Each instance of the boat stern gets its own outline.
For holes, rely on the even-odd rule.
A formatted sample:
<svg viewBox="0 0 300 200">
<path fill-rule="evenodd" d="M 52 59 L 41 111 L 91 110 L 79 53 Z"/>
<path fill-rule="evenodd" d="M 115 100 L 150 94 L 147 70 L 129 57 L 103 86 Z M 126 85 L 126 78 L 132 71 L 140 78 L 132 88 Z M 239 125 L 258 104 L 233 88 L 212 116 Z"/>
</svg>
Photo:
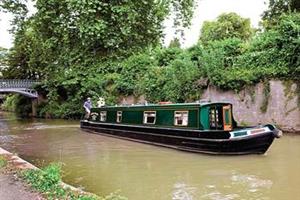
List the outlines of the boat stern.
<svg viewBox="0 0 300 200">
<path fill-rule="evenodd" d="M 267 124 L 267 125 L 260 126 L 249 128 L 242 129 L 238 130 L 231 131 L 230 134 L 230 139 L 244 137 L 257 135 L 261 134 L 272 133 L 274 137 L 279 138 L 282 136 L 282 131 L 280 130 L 275 126 L 271 124 Z"/>
</svg>

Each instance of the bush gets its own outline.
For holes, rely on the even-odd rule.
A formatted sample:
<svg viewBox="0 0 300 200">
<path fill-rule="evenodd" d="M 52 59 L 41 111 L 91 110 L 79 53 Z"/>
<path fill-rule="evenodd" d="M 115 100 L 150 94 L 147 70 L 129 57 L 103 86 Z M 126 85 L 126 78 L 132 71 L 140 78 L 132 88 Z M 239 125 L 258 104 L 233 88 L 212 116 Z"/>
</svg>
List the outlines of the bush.
<svg viewBox="0 0 300 200">
<path fill-rule="evenodd" d="M 143 77 L 150 67 L 151 68 L 155 63 L 155 62 L 154 58 L 150 55 L 146 53 L 142 54 L 139 54 L 131 56 L 127 59 L 122 62 L 122 69 L 120 75 L 120 77 L 117 82 L 118 86 L 117 86 L 120 93 L 126 95 L 135 94 L 136 96 L 139 95 L 139 91 L 137 85 L 138 81 Z"/>
<path fill-rule="evenodd" d="M 32 111 L 32 103 L 30 98 L 21 95 L 15 94 L 13 95 L 9 95 L 5 100 L 2 106 L 3 109 L 7 111 L 16 112 L 17 115 L 21 117 L 28 117 L 29 115 Z"/>
<path fill-rule="evenodd" d="M 9 111 L 14 112 L 16 108 L 17 95 L 8 95 L 5 100 L 3 104 L 1 106 L 2 109 L 6 111 Z"/>
<path fill-rule="evenodd" d="M 0 156 L 0 170 L 3 166 L 4 168 L 7 164 L 7 161 L 5 157 L 1 155 Z"/>
<path fill-rule="evenodd" d="M 184 59 L 177 59 L 172 62 L 166 69 L 166 77 L 167 81 L 163 88 L 163 93 L 164 91 L 167 100 L 174 102 L 191 102 L 196 100 L 200 98 L 200 94 L 201 92 L 196 83 L 197 80 L 200 79 L 200 71 L 196 65 L 188 58 Z"/>
</svg>

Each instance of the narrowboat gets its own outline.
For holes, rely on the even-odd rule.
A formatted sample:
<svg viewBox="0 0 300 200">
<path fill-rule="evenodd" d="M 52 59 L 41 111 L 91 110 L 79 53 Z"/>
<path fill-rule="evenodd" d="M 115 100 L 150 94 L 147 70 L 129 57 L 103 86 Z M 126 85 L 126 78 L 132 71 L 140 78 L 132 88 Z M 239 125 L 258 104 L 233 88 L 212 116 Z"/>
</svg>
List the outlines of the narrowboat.
<svg viewBox="0 0 300 200">
<path fill-rule="evenodd" d="M 264 154 L 268 150 L 274 139 L 280 137 L 281 131 L 274 126 L 270 124 L 253 127 L 239 127 L 233 117 L 232 104 L 219 102 L 206 102 L 204 103 L 184 103 L 178 104 L 166 103 L 142 105 L 132 105 L 104 106 L 97 108 L 92 108 L 89 118 L 80 121 L 81 128 L 92 132 L 139 142 L 151 144 L 192 152 L 222 155 Z"/>
</svg>

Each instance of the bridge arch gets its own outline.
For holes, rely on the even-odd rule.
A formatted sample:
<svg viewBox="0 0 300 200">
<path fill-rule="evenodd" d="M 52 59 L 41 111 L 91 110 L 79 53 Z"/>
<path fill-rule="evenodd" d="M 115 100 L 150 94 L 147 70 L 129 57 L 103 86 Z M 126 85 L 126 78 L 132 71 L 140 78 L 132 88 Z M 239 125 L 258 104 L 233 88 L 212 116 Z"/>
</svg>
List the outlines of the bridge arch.
<svg viewBox="0 0 300 200">
<path fill-rule="evenodd" d="M 31 80 L 21 79 L 0 79 L 0 93 L 18 93 L 22 95 L 26 96 L 30 98 L 37 98 L 38 96 L 38 95 L 37 91 L 33 89 L 34 85 L 38 84 L 39 82 Z"/>
<path fill-rule="evenodd" d="M 36 90 L 35 91 L 34 86 L 40 82 L 36 81 L 23 79 L 0 79 L 0 93 L 17 93 L 23 95 L 32 99 L 31 101 L 32 103 L 32 116 L 36 117 L 35 116 L 37 115 L 36 108 L 38 103 L 37 98 L 38 100 L 38 94 Z"/>
</svg>

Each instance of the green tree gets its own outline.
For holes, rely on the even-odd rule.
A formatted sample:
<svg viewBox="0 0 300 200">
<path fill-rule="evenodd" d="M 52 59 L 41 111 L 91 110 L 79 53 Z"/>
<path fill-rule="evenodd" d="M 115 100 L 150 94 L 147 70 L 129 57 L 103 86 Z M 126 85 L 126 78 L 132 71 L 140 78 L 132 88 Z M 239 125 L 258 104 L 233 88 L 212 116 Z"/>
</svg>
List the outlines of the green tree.
<svg viewBox="0 0 300 200">
<path fill-rule="evenodd" d="M 37 12 L 29 18 L 24 18 L 21 23 L 17 24 L 18 28 L 15 34 L 14 46 L 8 54 L 9 68 L 3 72 L 5 77 L 18 78 L 34 78 L 44 80 L 41 88 L 47 92 L 48 104 L 41 106 L 41 113 L 51 112 L 54 117 L 73 117 L 81 114 L 81 100 L 88 96 L 105 96 L 108 103 L 115 103 L 117 95 L 134 93 L 139 89 L 134 84 L 142 77 L 152 61 L 149 57 L 138 54 L 149 47 L 153 48 L 160 45 L 160 41 L 163 36 L 163 22 L 170 13 L 175 14 L 174 25 L 180 27 L 189 26 L 193 11 L 194 0 L 183 1 L 177 0 L 158 1 L 154 0 L 111 1 L 107 0 L 92 0 L 88 1 L 80 0 L 36 0 Z M 6 4 L 1 4 L 2 10 L 17 14 L 20 6 L 25 8 L 26 0 L 4 0 Z"/>
<path fill-rule="evenodd" d="M 151 54 L 147 52 L 139 54 L 133 55 L 128 58 L 122 62 L 122 69 L 120 73 L 121 77 L 118 81 L 118 86 L 120 93 L 122 93 L 126 95 L 134 94 L 135 96 L 142 95 L 139 92 L 138 84 L 139 80 L 141 80 L 147 71 L 147 69 L 152 68 L 150 67 L 156 64 L 155 60 L 151 55 Z"/>
<path fill-rule="evenodd" d="M 269 0 L 269 5 L 267 10 L 263 12 L 262 18 L 264 22 L 263 21 L 263 25 L 267 28 L 274 25 L 278 22 L 279 17 L 283 14 L 285 14 L 293 12 L 299 12 L 300 10 L 300 1 L 298 0 Z"/>
<path fill-rule="evenodd" d="M 90 68 L 103 59 L 114 57 L 114 59 L 121 59 L 129 55 L 133 52 L 142 50 L 149 46 L 155 46 L 160 43 L 160 40 L 163 35 L 163 21 L 172 11 L 176 10 L 177 22 L 180 21 L 179 25 L 187 26 L 192 16 L 193 0 L 185 1 L 176 0 L 160 1 L 153 0 L 115 1 L 103 1 L 93 0 L 89 1 L 65 0 L 36 0 L 37 13 L 30 18 L 18 24 L 18 31 L 15 35 L 15 41 L 13 49 L 11 53 L 12 61 L 11 68 L 9 75 L 13 76 L 14 73 L 29 77 L 49 78 L 51 75 L 67 69 L 76 67 L 81 68 Z M 25 1 L 17 0 L 5 0 L 1 6 L 3 10 L 15 13 L 19 13 L 20 8 L 26 8 Z"/>
<path fill-rule="evenodd" d="M 12 25 L 11 32 L 15 33 L 16 32 L 17 32 L 22 25 L 22 24 L 26 19 L 28 11 L 27 6 L 26 7 L 27 0 L 1 0 L 0 3 L 0 11 L 4 12 L 8 12 L 12 13 L 14 17 L 13 18 L 11 25 Z"/>
<path fill-rule="evenodd" d="M 298 79 L 300 76 L 300 59 L 299 55 L 300 49 L 300 43 L 299 39 L 300 31 L 300 13 L 292 13 L 294 14 L 285 15 L 285 14 L 280 17 L 276 25 L 271 27 L 267 30 L 257 35 L 252 41 L 249 45 L 244 53 L 240 57 L 236 64 L 242 68 L 248 68 L 249 71 L 253 70 L 255 75 L 257 79 L 272 78 L 280 77 L 278 78 Z"/>
<path fill-rule="evenodd" d="M 169 48 L 180 48 L 181 46 L 180 41 L 177 37 L 172 40 L 171 41 L 169 45 Z"/>
<path fill-rule="evenodd" d="M 254 31 L 251 27 L 250 24 L 250 19 L 248 18 L 243 18 L 238 15 L 239 14 L 233 13 L 225 13 L 218 16 L 216 21 L 205 21 L 201 29 L 201 32 L 199 40 L 200 41 L 205 44 L 209 41 L 220 40 L 222 40 L 228 38 L 238 38 L 244 40 L 245 40 L 249 39 L 252 35 Z"/>
<path fill-rule="evenodd" d="M 0 48 L 0 72 L 1 70 L 1 69 L 7 66 L 7 59 L 8 49 L 1 47 Z"/>
</svg>

